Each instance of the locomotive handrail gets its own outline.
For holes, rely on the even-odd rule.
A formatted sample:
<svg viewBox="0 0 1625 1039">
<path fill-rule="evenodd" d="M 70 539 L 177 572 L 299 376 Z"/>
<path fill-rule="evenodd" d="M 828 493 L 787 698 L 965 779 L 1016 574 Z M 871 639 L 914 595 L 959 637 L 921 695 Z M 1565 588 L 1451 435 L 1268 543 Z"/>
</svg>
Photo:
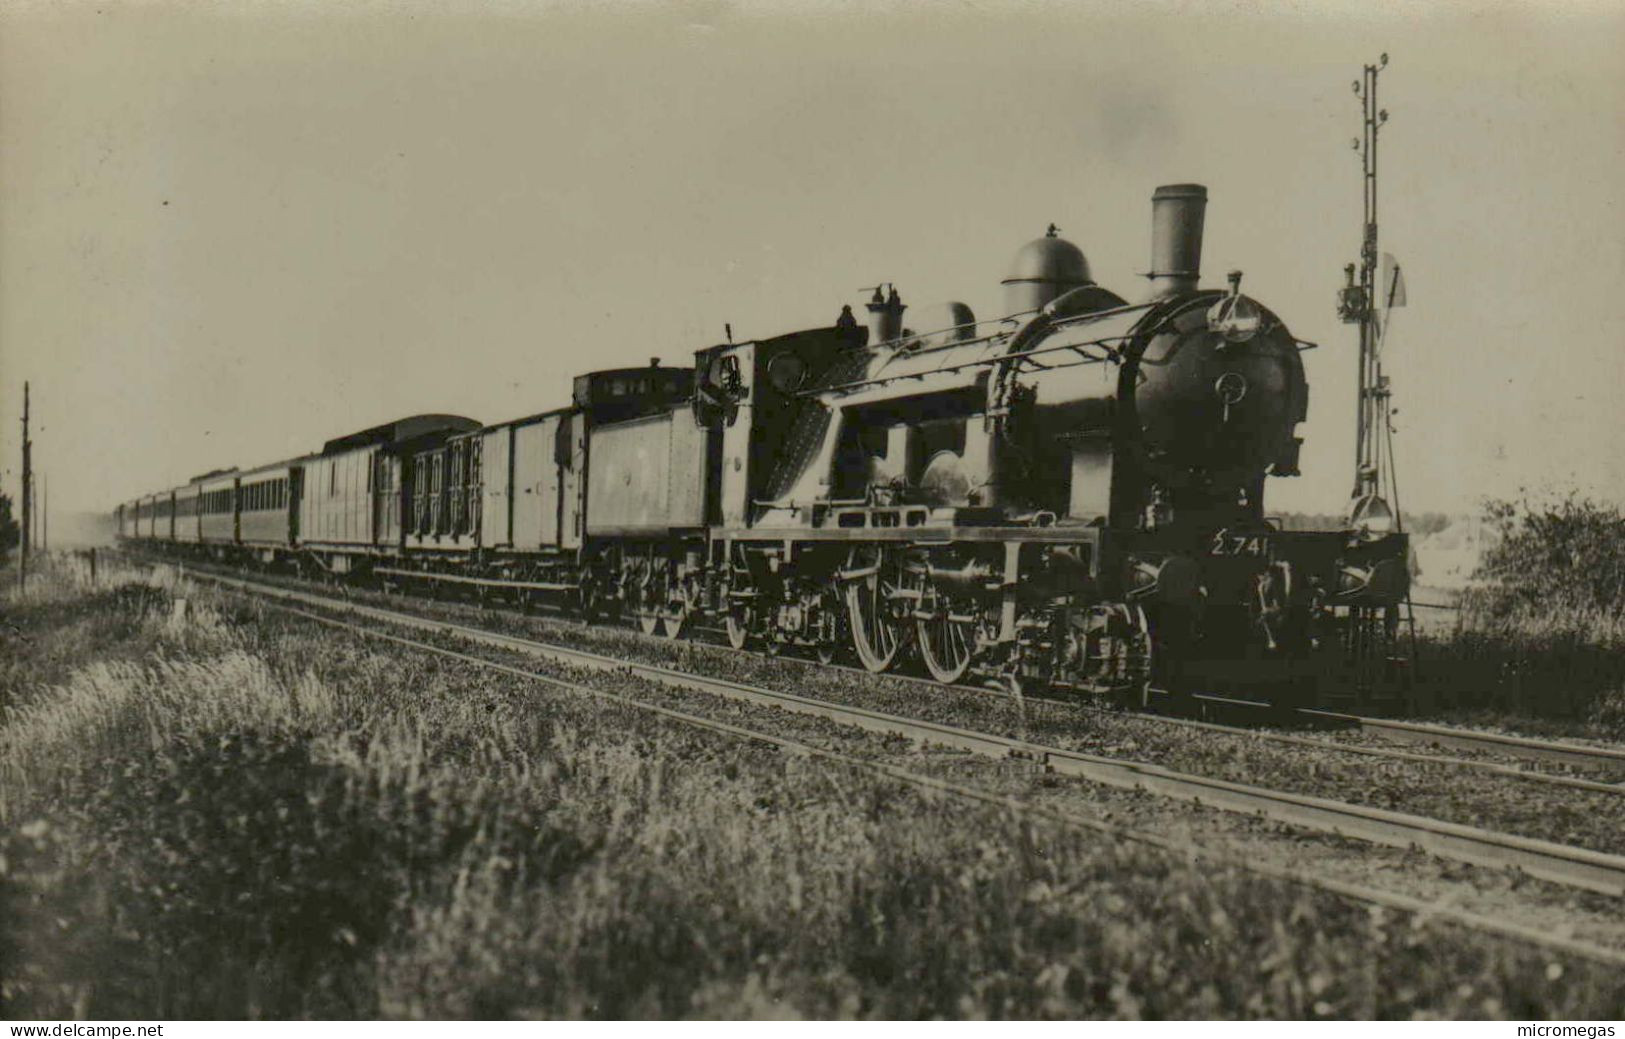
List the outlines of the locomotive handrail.
<svg viewBox="0 0 1625 1039">
<path fill-rule="evenodd" d="M 1037 314 L 1040 310 L 1032 309 L 1004 316 L 961 323 L 925 332 L 911 331 L 907 334 L 865 346 L 864 349 L 875 350 L 885 346 L 898 346 L 913 340 L 921 340 L 947 332 L 968 328 L 975 330 L 982 325 L 1019 325 L 1019 319 Z M 997 338 L 1008 333 L 1000 331 L 942 344 L 918 347 L 910 352 L 925 353 Z"/>
<path fill-rule="evenodd" d="M 1135 338 L 1135 333 L 1104 337 L 1081 343 L 1070 343 L 1046 346 L 1023 352 L 986 357 L 918 372 L 883 376 L 797 392 L 796 397 L 813 397 L 828 393 L 847 393 L 870 386 L 884 385 L 906 379 L 921 379 L 931 375 L 952 374 L 959 371 L 981 367 L 990 367 L 1015 362 L 1018 366 L 1036 357 L 1065 352 L 1076 352 L 1081 359 L 1067 364 L 1057 364 L 1046 366 L 1052 370 L 1078 366 L 1084 364 L 1116 363 L 1121 355 L 1120 349 L 1107 344 L 1127 342 Z M 1083 352 L 1089 347 L 1097 347 L 1105 351 L 1104 356 L 1095 356 Z M 964 346 L 970 344 L 959 343 L 954 346 Z"/>
<path fill-rule="evenodd" d="M 1081 323 L 1135 310 L 1146 310 L 1148 314 L 1150 310 L 1147 303 L 1126 303 L 1120 306 L 1099 310 L 1090 311 L 1053 318 L 1052 323 L 1052 328 L 1062 328 Z"/>
<path fill-rule="evenodd" d="M 1001 317 L 963 323 L 927 332 L 914 332 L 864 348 L 877 351 L 882 346 L 899 346 L 911 340 L 921 340 L 949 331 L 989 324 L 1020 325 L 1021 319 L 1039 315 L 1043 308 L 1036 308 Z M 1080 313 L 1052 319 L 1052 328 L 1060 328 L 1136 310 L 1146 309 L 1146 303 L 1126 303 L 1120 306 Z M 916 356 L 994 340 L 1014 333 L 1002 330 L 967 339 L 914 348 L 909 352 Z"/>
</svg>

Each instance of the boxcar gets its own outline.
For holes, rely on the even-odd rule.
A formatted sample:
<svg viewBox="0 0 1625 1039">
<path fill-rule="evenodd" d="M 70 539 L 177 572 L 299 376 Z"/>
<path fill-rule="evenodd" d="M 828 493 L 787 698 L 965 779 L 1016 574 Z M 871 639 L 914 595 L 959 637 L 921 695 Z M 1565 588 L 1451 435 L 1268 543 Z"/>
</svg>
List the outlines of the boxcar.
<svg viewBox="0 0 1625 1039">
<path fill-rule="evenodd" d="M 575 549 L 581 544 L 586 438 L 583 416 L 574 409 L 562 409 L 483 429 L 481 450 L 483 483 L 480 511 L 481 546 L 494 551 L 525 553 Z"/>
<path fill-rule="evenodd" d="M 370 488 L 372 458 L 378 451 L 377 444 L 330 451 L 304 464 L 306 486 L 301 505 L 300 527 L 304 543 L 313 546 L 341 547 L 348 549 L 366 548 L 373 543 L 372 495 Z"/>
</svg>

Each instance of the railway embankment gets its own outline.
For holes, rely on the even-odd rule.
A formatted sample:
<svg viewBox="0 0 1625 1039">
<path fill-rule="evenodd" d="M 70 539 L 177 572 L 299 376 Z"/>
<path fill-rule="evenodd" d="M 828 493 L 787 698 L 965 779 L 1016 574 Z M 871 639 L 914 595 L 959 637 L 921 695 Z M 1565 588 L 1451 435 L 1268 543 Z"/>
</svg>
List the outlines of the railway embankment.
<svg viewBox="0 0 1625 1039">
<path fill-rule="evenodd" d="M 568 620 L 348 589 L 348 598 L 419 616 L 471 623 L 480 628 L 651 665 L 666 667 L 1088 753 L 1153 762 L 1181 772 L 1388 809 L 1611 853 L 1625 850 L 1625 778 L 1615 761 L 1600 770 L 1535 766 L 1505 758 L 1500 772 L 1471 767 L 1471 761 L 1497 760 L 1495 753 L 1438 753 L 1380 757 L 1368 752 L 1389 745 L 1382 737 L 1327 733 L 1312 740 L 1263 727 L 1193 727 L 1134 713 L 1079 709 L 1075 704 L 1033 698 L 1019 699 L 986 690 L 943 686 L 906 676 L 880 675 L 783 657 L 775 658 L 695 641 L 672 641 L 614 627 L 584 625 Z M 1592 776 L 1596 790 L 1539 783 L 1539 775 Z M 282 580 L 278 586 L 310 589 L 305 583 Z"/>
<path fill-rule="evenodd" d="M 7 1006 L 15 1012 L 189 1016 L 608 1016 L 788 1013 L 892 1017 L 933 1015 L 1606 1016 L 1618 1012 L 1614 969 L 1417 920 L 1256 876 L 964 804 L 582 695 L 544 695 L 531 683 L 346 636 L 199 588 L 107 571 L 96 589 L 70 574 L 5 603 L 7 652 L 0 751 Z M 892 753 L 885 740 L 806 720 L 805 739 L 838 739 L 858 756 Z M 964 773 L 962 759 L 938 753 L 936 768 Z"/>
</svg>

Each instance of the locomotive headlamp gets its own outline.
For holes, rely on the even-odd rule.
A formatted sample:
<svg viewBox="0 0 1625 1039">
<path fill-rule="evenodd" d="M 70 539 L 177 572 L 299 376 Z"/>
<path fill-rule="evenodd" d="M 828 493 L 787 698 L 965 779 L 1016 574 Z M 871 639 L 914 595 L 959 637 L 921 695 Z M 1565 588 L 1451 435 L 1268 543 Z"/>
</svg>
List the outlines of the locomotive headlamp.
<svg viewBox="0 0 1625 1039">
<path fill-rule="evenodd" d="M 1261 312 L 1257 304 L 1238 292 L 1243 273 L 1239 270 L 1230 272 L 1229 279 L 1231 287 L 1230 294 L 1216 303 L 1207 313 L 1207 325 L 1210 332 L 1220 335 L 1229 343 L 1236 344 L 1248 341 L 1257 333 L 1262 323 Z"/>
</svg>

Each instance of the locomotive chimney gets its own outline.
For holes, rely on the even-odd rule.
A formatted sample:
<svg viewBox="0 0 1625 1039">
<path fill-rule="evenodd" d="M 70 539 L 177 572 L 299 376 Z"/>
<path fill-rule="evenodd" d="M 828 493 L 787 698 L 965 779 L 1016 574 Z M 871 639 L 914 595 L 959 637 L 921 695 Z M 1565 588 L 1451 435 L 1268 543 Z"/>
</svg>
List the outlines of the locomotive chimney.
<svg viewBox="0 0 1625 1039">
<path fill-rule="evenodd" d="M 1167 298 L 1196 290 L 1199 277 L 1207 190 L 1196 183 L 1159 186 L 1153 194 L 1153 232 L 1151 268 L 1147 275 L 1151 283 L 1148 299 L 1155 300 Z"/>
<path fill-rule="evenodd" d="M 868 345 L 872 347 L 898 339 L 902 333 L 902 315 L 907 306 L 902 303 L 894 286 L 890 286 L 889 296 L 883 294 L 883 290 L 889 286 L 882 285 L 875 288 L 872 298 L 867 305 L 869 334 Z"/>
</svg>

